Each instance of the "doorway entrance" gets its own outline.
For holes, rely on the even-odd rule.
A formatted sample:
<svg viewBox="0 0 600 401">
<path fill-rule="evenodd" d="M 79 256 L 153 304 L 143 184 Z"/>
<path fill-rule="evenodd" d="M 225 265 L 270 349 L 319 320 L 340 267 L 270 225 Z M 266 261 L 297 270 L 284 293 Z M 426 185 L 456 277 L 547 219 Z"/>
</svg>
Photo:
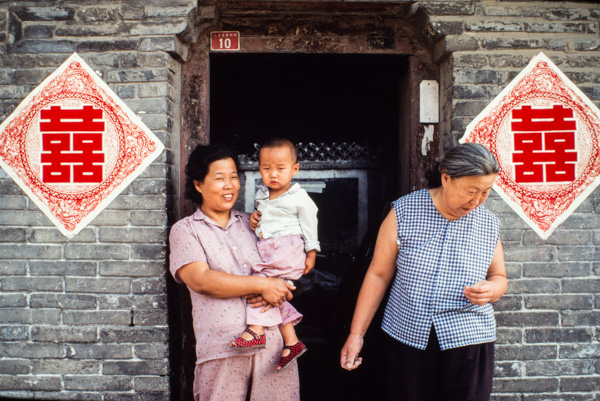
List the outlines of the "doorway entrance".
<svg viewBox="0 0 600 401">
<path fill-rule="evenodd" d="M 409 154 L 400 146 L 401 137 L 409 135 L 401 131 L 400 116 L 409 114 L 400 92 L 408 70 L 408 57 L 400 55 L 313 54 L 213 54 L 210 58 L 210 141 L 226 142 L 235 146 L 243 154 L 255 152 L 255 145 L 271 137 L 285 137 L 297 144 L 325 144 L 338 147 L 345 143 L 355 143 L 364 148 L 373 162 L 369 172 L 369 221 L 380 213 L 383 202 L 394 199 L 404 191 L 400 188 L 401 176 L 409 173 L 400 169 L 402 158 Z M 336 165 L 331 169 L 343 169 L 349 166 Z"/>
<path fill-rule="evenodd" d="M 292 303 L 305 317 L 297 327 L 298 336 L 308 345 L 309 352 L 299 360 L 302 398 L 317 401 L 382 399 L 383 377 L 384 337 L 374 321 L 364 348 L 365 364 L 355 372 L 344 372 L 339 365 L 339 353 L 347 335 L 358 291 L 368 264 L 380 221 L 390 202 L 405 192 L 400 185 L 410 173 L 401 167 L 409 152 L 401 146 L 409 133 L 403 131 L 402 116 L 408 115 L 409 106 L 402 92 L 408 69 L 408 57 L 400 55 L 328 54 L 276 54 L 242 53 L 240 54 L 210 54 L 210 142 L 226 142 L 235 146 L 242 154 L 251 155 L 256 151 L 255 145 L 270 137 L 285 137 L 302 147 L 335 150 L 350 144 L 364 152 L 360 160 L 345 160 L 334 162 L 326 158 L 316 161 L 301 161 L 301 171 L 309 171 L 300 182 L 313 190 L 307 189 L 319 208 L 319 236 L 322 246 L 314 272 L 300 280 Z M 242 168 L 247 180 L 256 180 L 256 165 L 251 162 Z M 251 189 L 241 194 L 239 209 L 244 209 L 244 199 L 254 195 Z M 363 195 L 364 202 L 357 201 Z"/>
</svg>

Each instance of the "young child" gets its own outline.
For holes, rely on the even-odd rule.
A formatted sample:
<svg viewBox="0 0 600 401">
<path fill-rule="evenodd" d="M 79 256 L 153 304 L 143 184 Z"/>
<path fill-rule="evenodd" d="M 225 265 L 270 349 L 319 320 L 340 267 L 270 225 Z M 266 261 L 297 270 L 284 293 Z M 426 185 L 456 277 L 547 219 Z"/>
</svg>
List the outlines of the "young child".
<svg viewBox="0 0 600 401">
<path fill-rule="evenodd" d="M 298 173 L 300 165 L 297 160 L 297 151 L 295 145 L 287 139 L 274 138 L 267 141 L 261 146 L 259 153 L 259 169 L 264 185 L 258 188 L 255 198 L 255 206 L 260 216 L 260 223 L 254 230 L 259 239 L 257 246 L 263 262 L 252 265 L 253 274 L 268 277 L 276 277 L 288 280 L 296 280 L 311 270 L 315 264 L 316 254 L 320 249 L 317 233 L 317 207 L 304 189 L 298 183 L 292 184 L 292 178 Z M 268 306 L 264 309 L 247 307 L 247 329 L 229 345 L 238 349 L 265 347 L 266 343 L 264 328 L 282 324 L 285 302 L 283 307 L 272 308 Z M 288 367 L 291 362 L 306 352 L 307 348 L 297 337 L 292 321 L 280 327 L 285 347 L 275 368 L 280 372 Z"/>
</svg>

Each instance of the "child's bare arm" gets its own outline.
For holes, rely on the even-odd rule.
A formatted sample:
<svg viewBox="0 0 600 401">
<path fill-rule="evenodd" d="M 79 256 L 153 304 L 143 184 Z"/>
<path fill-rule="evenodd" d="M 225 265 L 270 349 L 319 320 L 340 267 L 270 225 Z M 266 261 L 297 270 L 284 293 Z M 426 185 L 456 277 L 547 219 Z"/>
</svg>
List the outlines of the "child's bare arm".
<svg viewBox="0 0 600 401">
<path fill-rule="evenodd" d="M 258 226 L 260 222 L 261 211 L 256 210 L 250 215 L 249 222 L 250 228 L 254 231 Z"/>
<path fill-rule="evenodd" d="M 303 274 L 306 274 L 311 271 L 314 267 L 316 259 L 316 255 L 317 251 L 316 250 L 312 250 L 307 252 L 306 256 L 305 267 Z"/>
</svg>

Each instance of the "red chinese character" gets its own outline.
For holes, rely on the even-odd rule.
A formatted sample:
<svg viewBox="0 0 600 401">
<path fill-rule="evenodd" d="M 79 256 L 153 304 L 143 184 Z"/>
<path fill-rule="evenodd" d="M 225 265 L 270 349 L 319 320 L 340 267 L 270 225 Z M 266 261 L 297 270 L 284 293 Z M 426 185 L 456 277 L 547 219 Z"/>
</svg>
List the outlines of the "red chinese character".
<svg viewBox="0 0 600 401">
<path fill-rule="evenodd" d="M 576 124 L 575 120 L 565 120 L 573 117 L 573 109 L 565 108 L 561 105 L 554 105 L 552 109 L 534 109 L 530 106 L 524 106 L 520 109 L 513 109 L 511 127 L 513 132 L 514 144 L 513 163 L 515 163 L 515 181 L 521 183 L 548 182 L 560 182 L 573 181 L 575 177 L 575 167 L 577 160 L 577 152 L 575 148 L 575 136 Z"/>
<path fill-rule="evenodd" d="M 104 122 L 95 120 L 102 118 L 103 110 L 95 109 L 91 106 L 85 106 L 81 109 L 64 109 L 54 106 L 47 110 L 41 110 L 41 120 L 50 120 L 50 122 L 40 122 L 40 130 L 42 134 L 42 152 L 41 156 L 42 170 L 42 181 L 46 183 L 97 183 L 103 180 L 103 164 L 105 160 L 105 156 L 103 152 L 103 142 Z"/>
<path fill-rule="evenodd" d="M 48 110 L 41 110 L 40 116 L 42 120 L 50 120 L 50 122 L 40 122 L 40 132 L 104 132 L 104 121 L 94 121 L 102 118 L 104 112 L 100 109 L 96 109 L 91 106 L 85 106 L 81 109 L 64 109 L 60 106 L 53 106 Z"/>
</svg>

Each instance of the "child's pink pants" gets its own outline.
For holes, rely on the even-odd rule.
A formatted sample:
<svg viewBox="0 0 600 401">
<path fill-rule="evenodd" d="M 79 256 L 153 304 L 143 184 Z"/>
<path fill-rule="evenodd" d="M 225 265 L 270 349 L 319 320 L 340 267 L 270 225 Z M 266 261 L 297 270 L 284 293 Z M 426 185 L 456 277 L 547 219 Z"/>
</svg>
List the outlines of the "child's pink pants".
<svg viewBox="0 0 600 401">
<path fill-rule="evenodd" d="M 292 280 L 296 280 L 300 278 L 304 272 L 306 255 L 303 239 L 299 236 L 285 236 L 285 237 L 262 239 L 258 241 L 257 247 L 263 263 L 256 263 L 252 265 L 252 271 L 254 275 L 258 275 L 266 277 L 274 277 Z M 252 308 L 248 306 L 246 310 L 248 325 L 257 325 L 268 327 L 286 324 L 290 322 L 298 323 L 303 316 L 286 302 L 278 308 L 272 308 L 265 312 L 261 312 L 263 308 Z"/>
</svg>

